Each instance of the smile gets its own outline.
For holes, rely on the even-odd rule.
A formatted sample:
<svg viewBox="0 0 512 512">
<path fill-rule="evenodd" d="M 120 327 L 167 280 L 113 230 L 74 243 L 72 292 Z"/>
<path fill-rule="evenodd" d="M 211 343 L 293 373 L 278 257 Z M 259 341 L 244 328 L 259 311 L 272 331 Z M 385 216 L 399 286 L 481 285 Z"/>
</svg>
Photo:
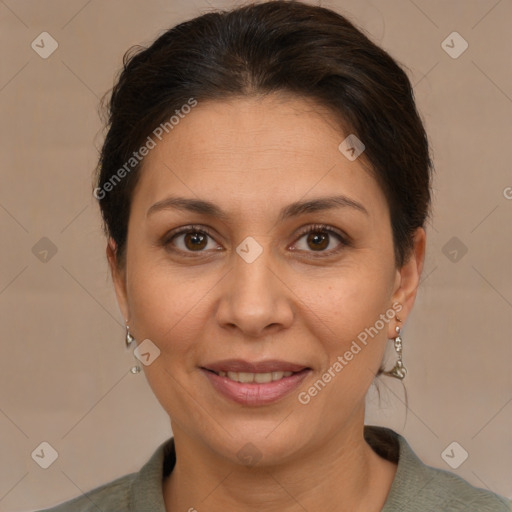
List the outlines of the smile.
<svg viewBox="0 0 512 512">
<path fill-rule="evenodd" d="M 250 383 L 254 382 L 259 383 L 267 383 L 280 380 L 284 377 L 289 377 L 294 373 L 290 371 L 277 371 L 264 373 L 234 372 L 230 371 L 228 372 L 220 371 L 215 373 L 222 377 L 226 377 L 231 380 L 242 383 Z"/>
<path fill-rule="evenodd" d="M 298 388 L 312 371 L 309 367 L 295 372 L 289 370 L 285 371 L 276 370 L 271 372 L 240 372 L 205 369 L 204 366 L 201 370 L 206 377 L 214 391 L 223 398 L 241 405 L 250 406 L 260 406 L 272 404 L 284 398 Z"/>
</svg>

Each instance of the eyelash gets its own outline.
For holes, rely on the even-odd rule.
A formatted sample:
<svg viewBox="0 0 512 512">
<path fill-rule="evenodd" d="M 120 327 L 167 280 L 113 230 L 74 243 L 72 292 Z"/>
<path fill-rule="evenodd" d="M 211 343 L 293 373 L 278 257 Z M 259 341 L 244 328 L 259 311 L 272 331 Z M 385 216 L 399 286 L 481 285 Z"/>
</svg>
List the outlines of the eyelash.
<svg viewBox="0 0 512 512">
<path fill-rule="evenodd" d="M 305 228 L 298 233 L 297 241 L 307 234 L 317 232 L 321 232 L 333 235 L 340 241 L 340 247 L 326 251 L 320 251 L 315 254 L 315 251 L 305 251 L 313 253 L 309 256 L 315 258 L 331 256 L 341 251 L 342 249 L 351 245 L 349 239 L 336 229 L 324 224 L 315 224 Z M 162 245 L 167 248 L 172 245 L 171 243 L 173 239 L 183 234 L 192 233 L 199 233 L 208 235 L 210 238 L 214 239 L 213 233 L 206 227 L 198 225 L 190 225 L 166 234 L 162 240 Z M 194 252 L 200 254 L 205 251 L 184 251 L 180 249 L 171 248 L 172 251 L 188 255 L 185 257 L 198 257 L 193 255 Z"/>
</svg>

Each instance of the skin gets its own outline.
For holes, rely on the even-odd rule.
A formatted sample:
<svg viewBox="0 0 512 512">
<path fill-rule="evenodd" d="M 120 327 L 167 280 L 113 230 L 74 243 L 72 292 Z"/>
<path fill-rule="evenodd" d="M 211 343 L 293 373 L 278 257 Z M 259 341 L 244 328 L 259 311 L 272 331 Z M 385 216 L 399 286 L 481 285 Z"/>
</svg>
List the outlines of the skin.
<svg viewBox="0 0 512 512">
<path fill-rule="evenodd" d="M 109 239 L 107 252 L 120 308 L 138 342 L 149 338 L 160 349 L 160 356 L 143 369 L 153 391 L 170 418 L 177 451 L 177 465 L 162 487 L 167 511 L 196 510 L 293 511 L 381 511 L 392 484 L 397 465 L 379 457 L 363 439 L 365 396 L 382 360 L 388 339 L 395 337 L 396 319 L 391 320 L 306 406 L 298 402 L 297 392 L 307 390 L 348 349 L 361 331 L 370 326 L 397 301 L 403 306 L 398 316 L 404 324 L 415 300 L 425 253 L 425 231 L 419 227 L 414 236 L 414 249 L 402 268 L 395 267 L 388 203 L 376 181 L 365 168 L 363 156 L 351 162 L 337 149 L 344 136 L 329 113 L 308 100 L 292 96 L 272 96 L 200 103 L 147 155 L 140 180 L 134 192 L 128 229 L 126 267 L 118 267 L 115 243 Z M 313 370 L 297 391 L 270 405 L 250 407 L 233 403 L 216 392 L 198 367 L 229 357 L 255 361 L 278 359 L 307 365 Z M 329 196 L 334 193 L 345 195 L 363 205 L 368 214 L 349 207 L 306 213 L 278 222 L 278 211 L 294 201 Z M 227 213 L 226 219 L 171 208 L 148 214 L 149 207 L 171 195 L 211 200 Z M 332 233 L 320 248 L 298 231 L 319 222 L 339 230 L 352 241 L 346 246 Z M 196 223 L 213 231 L 198 248 L 181 233 L 165 247 L 161 242 L 171 230 Z M 241 258 L 235 248 L 249 235 L 264 249 L 252 264 Z M 243 466 L 236 453 L 251 442 L 262 456 L 255 466 Z"/>
</svg>

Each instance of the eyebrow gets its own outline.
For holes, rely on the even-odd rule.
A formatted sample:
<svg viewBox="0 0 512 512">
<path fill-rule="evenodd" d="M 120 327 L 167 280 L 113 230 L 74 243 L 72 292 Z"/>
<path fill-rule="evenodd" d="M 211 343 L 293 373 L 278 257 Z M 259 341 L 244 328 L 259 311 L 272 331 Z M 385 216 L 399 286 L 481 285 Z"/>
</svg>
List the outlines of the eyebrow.
<svg viewBox="0 0 512 512">
<path fill-rule="evenodd" d="M 278 221 L 281 222 L 289 218 L 308 213 L 329 210 L 337 208 L 352 208 L 369 216 L 367 209 L 360 203 L 344 195 L 337 195 L 300 201 L 292 203 L 281 209 L 279 214 Z M 217 205 L 211 202 L 204 200 L 183 197 L 171 196 L 155 203 L 147 210 L 146 217 L 162 210 L 175 209 L 191 212 L 213 217 L 225 222 L 229 221 L 229 215 Z"/>
</svg>

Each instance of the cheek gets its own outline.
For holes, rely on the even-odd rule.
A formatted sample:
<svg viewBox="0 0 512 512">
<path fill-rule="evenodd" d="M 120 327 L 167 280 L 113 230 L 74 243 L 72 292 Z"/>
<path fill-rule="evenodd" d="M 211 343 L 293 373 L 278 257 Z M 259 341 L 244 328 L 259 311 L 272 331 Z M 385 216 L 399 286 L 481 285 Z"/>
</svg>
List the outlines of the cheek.
<svg viewBox="0 0 512 512">
<path fill-rule="evenodd" d="M 128 292 L 134 332 L 138 341 L 149 339 L 159 348 L 160 354 L 151 365 L 142 367 L 155 396 L 165 410 L 173 417 L 180 418 L 182 414 L 191 418 L 198 416 L 197 408 L 194 401 L 190 402 L 187 394 L 183 391 L 190 377 L 189 373 L 195 370 L 199 356 L 198 341 L 204 332 L 204 301 L 209 287 L 203 287 L 201 281 L 194 281 L 175 272 L 166 271 L 156 265 L 148 264 L 149 259 L 146 255 L 145 265 L 135 266 L 137 259 L 133 257 L 133 272 L 128 275 Z"/>
<path fill-rule="evenodd" d="M 395 312 L 391 307 L 389 289 L 387 281 L 381 278 L 363 279 L 357 276 L 339 280 L 340 288 L 331 287 L 327 297 L 322 298 L 323 303 L 316 306 L 317 312 L 322 311 L 321 324 L 311 316 L 311 328 L 319 345 L 318 350 L 324 353 L 319 378 L 327 384 L 322 392 L 323 397 L 316 401 L 316 407 L 322 409 L 326 403 L 333 407 L 332 414 L 339 415 L 344 410 L 349 410 L 357 403 L 362 400 L 380 365 L 386 348 L 389 325 L 393 320 Z M 319 387 L 323 389 L 323 384 L 319 382 Z M 309 390 L 314 394 L 316 390 Z"/>
<path fill-rule="evenodd" d="M 160 348 L 163 362 L 170 363 L 185 353 L 192 354 L 196 348 L 197 340 L 201 339 L 206 320 L 204 316 L 209 294 L 219 278 L 210 274 L 201 277 L 197 275 L 198 267 L 186 269 L 173 269 L 168 265 L 151 261 L 149 254 L 141 254 L 132 253 L 132 267 L 128 269 L 127 282 L 130 309 L 134 331 L 141 340 L 149 338 Z"/>
<path fill-rule="evenodd" d="M 318 353 L 322 353 L 320 379 L 327 383 L 325 396 L 316 401 L 316 407 L 322 408 L 322 404 L 336 404 L 334 410 L 340 411 L 351 407 L 363 398 L 381 363 L 386 347 L 390 322 L 392 324 L 395 312 L 391 307 L 391 274 L 387 266 L 376 263 L 372 265 L 366 265 L 341 272 L 337 280 L 332 280 L 323 295 L 317 293 L 307 306 L 315 313 L 309 315 L 309 327 L 318 346 Z"/>
<path fill-rule="evenodd" d="M 131 316 L 131 327 L 140 339 L 151 338 L 163 351 L 171 349 L 175 354 L 194 351 L 194 341 L 200 340 L 206 324 L 212 321 L 212 300 L 223 300 L 214 287 L 220 283 L 225 291 L 226 282 L 219 283 L 222 275 L 210 265 L 173 267 L 161 259 L 152 261 L 150 255 L 140 247 L 133 247 L 128 259 L 127 276 L 128 297 Z M 336 349 L 342 348 L 366 328 L 371 327 L 388 307 L 392 289 L 390 267 L 384 260 L 375 258 L 374 251 L 368 250 L 361 252 L 347 263 L 327 272 L 313 269 L 305 273 L 294 270 L 281 276 L 293 292 L 283 299 L 296 311 L 296 325 L 305 325 L 317 340 L 332 340 L 331 345 Z M 280 293 L 287 293 L 285 288 Z"/>
<path fill-rule="evenodd" d="M 392 295 L 392 278 L 394 274 L 389 267 L 377 262 L 370 264 L 366 263 L 341 269 L 336 276 L 330 277 L 328 286 L 322 288 L 317 288 L 315 293 L 303 294 L 302 298 L 312 312 L 329 327 L 332 332 L 338 334 L 338 340 L 347 341 L 351 338 L 356 337 L 361 331 L 375 323 L 381 314 L 385 313 L 391 306 L 390 300 Z M 387 330 L 382 334 L 386 336 Z"/>
</svg>

